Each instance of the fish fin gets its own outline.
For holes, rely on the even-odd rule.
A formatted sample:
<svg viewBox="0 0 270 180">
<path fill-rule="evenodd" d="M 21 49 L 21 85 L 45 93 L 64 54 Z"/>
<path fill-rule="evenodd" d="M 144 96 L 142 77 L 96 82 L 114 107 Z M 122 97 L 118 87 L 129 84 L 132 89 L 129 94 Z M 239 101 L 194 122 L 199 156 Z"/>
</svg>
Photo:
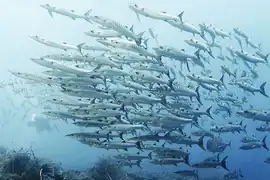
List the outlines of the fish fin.
<svg viewBox="0 0 270 180">
<path fill-rule="evenodd" d="M 129 29 L 133 34 L 134 32 L 134 25 L 132 25 Z"/>
<path fill-rule="evenodd" d="M 183 23 L 183 17 L 184 11 L 182 11 L 178 16 L 181 22 Z"/>
<path fill-rule="evenodd" d="M 137 40 L 135 40 L 137 45 L 140 46 L 142 40 L 142 36 L 143 36 L 145 32 L 142 32 L 137 35 L 135 35 L 135 39 Z"/>
<path fill-rule="evenodd" d="M 260 87 L 260 93 L 266 97 L 270 97 L 266 94 L 265 90 L 265 87 L 266 83 L 265 81 Z"/>
<path fill-rule="evenodd" d="M 210 106 L 206 111 L 207 116 L 211 118 L 212 120 L 213 118 L 210 111 L 211 111 L 212 106 Z"/>
<path fill-rule="evenodd" d="M 52 18 L 53 16 L 53 15 L 52 11 L 48 10 L 48 14 L 49 13 Z"/>
<path fill-rule="evenodd" d="M 269 150 L 266 144 L 266 137 L 268 136 L 264 136 L 263 141 L 262 139 L 263 146 L 268 152 Z"/>
<path fill-rule="evenodd" d="M 141 164 L 141 160 L 138 160 L 136 163 L 138 167 L 142 169 Z"/>
<path fill-rule="evenodd" d="M 78 51 L 83 57 L 84 55 L 82 53 L 82 48 L 85 43 L 81 43 L 77 45 Z"/>
<path fill-rule="evenodd" d="M 148 155 L 149 159 L 152 160 L 152 153 L 151 151 Z"/>
<path fill-rule="evenodd" d="M 228 157 L 227 155 L 221 162 L 221 166 L 228 171 L 230 170 L 228 169 L 226 164 L 226 160 Z"/>
<path fill-rule="evenodd" d="M 195 91 L 197 95 L 196 96 L 197 101 L 202 105 L 203 105 L 200 98 L 199 89 L 200 86 L 198 86 Z"/>
<path fill-rule="evenodd" d="M 201 137 L 200 137 L 198 141 L 198 145 L 205 151 L 204 144 L 203 139 L 204 141 L 204 136 L 203 136 Z"/>
</svg>

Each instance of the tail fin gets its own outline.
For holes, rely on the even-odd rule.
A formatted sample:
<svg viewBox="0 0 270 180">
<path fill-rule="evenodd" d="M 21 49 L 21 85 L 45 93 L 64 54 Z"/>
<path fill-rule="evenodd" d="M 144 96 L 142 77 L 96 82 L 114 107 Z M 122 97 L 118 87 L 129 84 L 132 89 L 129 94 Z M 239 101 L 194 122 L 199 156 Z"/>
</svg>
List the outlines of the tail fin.
<svg viewBox="0 0 270 180">
<path fill-rule="evenodd" d="M 268 97 L 269 97 L 265 92 L 265 88 L 266 82 L 264 82 L 260 87 L 260 93 L 265 96 Z"/>
<path fill-rule="evenodd" d="M 175 91 L 175 88 L 173 86 L 173 82 L 174 82 L 176 78 L 173 78 L 169 80 L 168 83 L 169 87 L 174 91 Z"/>
<path fill-rule="evenodd" d="M 232 151 L 231 142 L 231 141 L 230 141 L 227 146 L 229 146 Z"/>
<path fill-rule="evenodd" d="M 85 17 L 89 16 L 92 11 L 92 9 L 89 9 L 84 15 Z"/>
<path fill-rule="evenodd" d="M 204 141 L 204 136 L 203 136 L 201 137 L 200 137 L 198 141 L 198 145 L 205 151 L 204 144 L 203 139 Z"/>
<path fill-rule="evenodd" d="M 135 36 L 136 37 L 136 41 L 135 39 L 137 45 L 140 46 L 142 41 L 142 37 L 145 32 L 142 32 Z"/>
<path fill-rule="evenodd" d="M 151 151 L 148 155 L 149 159 L 152 160 L 152 153 Z"/>
<path fill-rule="evenodd" d="M 268 65 L 268 58 L 270 54 L 268 53 L 264 58 L 264 59 Z"/>
<path fill-rule="evenodd" d="M 81 43 L 77 45 L 78 51 L 82 56 L 84 56 L 82 52 L 82 48 L 85 43 Z"/>
<path fill-rule="evenodd" d="M 236 78 L 237 74 L 237 70 L 236 68 L 233 74 L 233 77 Z"/>
<path fill-rule="evenodd" d="M 143 43 L 144 44 L 146 49 L 148 49 L 148 42 L 149 38 L 148 38 L 144 40 Z"/>
<path fill-rule="evenodd" d="M 197 95 L 196 96 L 197 101 L 202 105 L 203 105 L 200 98 L 199 90 L 199 86 L 198 86 L 195 91 Z"/>
<path fill-rule="evenodd" d="M 207 116 L 211 118 L 212 120 L 213 118 L 210 111 L 211 111 L 212 106 L 210 106 L 206 111 Z"/>
<path fill-rule="evenodd" d="M 183 23 L 183 16 L 184 12 L 185 11 L 181 12 L 178 16 L 181 22 Z"/>
<path fill-rule="evenodd" d="M 221 165 L 220 163 L 221 167 L 222 167 L 228 171 L 230 170 L 228 169 L 226 163 L 226 159 L 229 157 L 227 156 L 221 161 Z"/>
<path fill-rule="evenodd" d="M 141 151 L 143 152 L 141 145 L 142 143 L 139 141 L 136 142 L 136 147 Z"/>
<path fill-rule="evenodd" d="M 262 139 L 263 146 L 268 152 L 269 150 L 266 144 L 266 137 L 268 136 L 264 136 L 263 141 Z"/>
<path fill-rule="evenodd" d="M 247 131 L 246 128 L 247 130 L 247 126 L 246 124 L 243 128 L 243 130 L 247 135 Z"/>
<path fill-rule="evenodd" d="M 224 82 L 224 73 L 221 78 L 220 79 L 220 80 L 225 88 L 227 89 L 227 88 Z"/>
<path fill-rule="evenodd" d="M 166 96 L 162 96 L 161 99 L 161 104 L 165 106 L 167 106 L 167 103 Z"/>
<path fill-rule="evenodd" d="M 184 159 L 184 163 L 188 165 L 189 166 L 190 166 L 189 159 L 189 154 L 187 155 L 182 159 Z"/>
<path fill-rule="evenodd" d="M 142 169 L 141 164 L 141 160 L 138 160 L 136 163 L 138 167 Z"/>
<path fill-rule="evenodd" d="M 213 56 L 212 50 L 209 50 L 208 53 L 213 59 L 215 59 L 214 54 Z"/>
</svg>

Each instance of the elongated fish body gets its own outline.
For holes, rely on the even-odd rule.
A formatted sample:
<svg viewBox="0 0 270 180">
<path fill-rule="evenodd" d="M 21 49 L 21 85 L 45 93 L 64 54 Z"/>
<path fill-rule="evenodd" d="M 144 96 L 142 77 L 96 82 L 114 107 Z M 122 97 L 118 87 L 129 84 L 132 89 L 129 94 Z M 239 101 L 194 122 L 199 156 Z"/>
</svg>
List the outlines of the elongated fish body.
<svg viewBox="0 0 270 180">
<path fill-rule="evenodd" d="M 262 132 L 270 132 L 270 126 L 265 124 L 263 125 L 262 125 L 256 128 L 257 131 Z"/>
<path fill-rule="evenodd" d="M 240 133 L 240 131 L 242 131 L 246 132 L 246 126 L 242 127 L 241 125 L 234 125 L 228 124 L 230 125 L 219 126 L 215 126 L 209 129 L 212 131 L 217 133 L 221 133 L 232 132 L 232 133 L 236 132 Z"/>
<path fill-rule="evenodd" d="M 85 18 L 83 17 L 85 16 L 76 14 L 74 10 L 68 10 L 60 8 L 58 8 L 48 5 L 50 4 L 46 4 L 44 5 L 40 5 L 41 7 L 46 9 L 53 18 L 53 13 L 61 14 L 61 15 L 69 17 L 74 20 L 78 18 Z"/>
<path fill-rule="evenodd" d="M 263 148 L 261 147 L 265 148 L 268 152 L 269 150 L 266 144 L 266 137 L 265 135 L 262 141 L 263 142 L 256 142 L 246 143 L 239 147 L 239 149 L 244 150 L 249 150 L 261 148 Z"/>
<path fill-rule="evenodd" d="M 125 26 L 111 19 L 105 17 L 97 16 L 89 16 L 87 17 L 91 19 L 90 20 L 97 22 L 104 26 L 122 34 L 122 35 L 130 38 L 134 40 L 138 46 L 140 45 L 142 41 L 142 37 L 143 33 L 141 33 L 137 35 L 135 35 L 131 29 L 129 29 Z"/>
<path fill-rule="evenodd" d="M 184 22 L 177 20 L 175 20 L 171 21 L 170 20 L 166 21 L 166 22 L 175 27 L 181 30 L 182 31 L 188 32 L 194 35 L 196 34 L 201 36 L 201 34 L 200 30 L 193 25 L 186 22 Z"/>
<path fill-rule="evenodd" d="M 224 75 L 222 76 L 220 80 L 215 79 L 210 76 L 211 77 L 203 77 L 193 74 L 191 75 L 187 75 L 187 76 L 190 80 L 195 81 L 199 83 L 204 83 L 214 85 L 223 85 L 225 86 L 223 82 L 223 79 Z"/>
<path fill-rule="evenodd" d="M 266 97 L 268 97 L 268 96 L 265 91 L 265 88 L 266 82 L 263 83 L 260 87 L 261 88 L 258 88 L 254 87 L 247 83 L 243 82 L 237 82 L 236 84 L 245 91 L 252 93 L 254 96 L 255 94 L 255 92 L 259 92 L 260 93 Z"/>
<path fill-rule="evenodd" d="M 217 36 L 219 36 L 223 38 L 223 39 L 227 37 L 230 38 L 230 36 L 231 38 L 230 33 L 228 33 L 222 30 L 223 29 L 214 28 L 214 30 Z"/>
<path fill-rule="evenodd" d="M 243 32 L 244 31 L 239 28 L 233 28 L 234 32 L 238 35 L 247 40 L 249 39 L 248 35 L 247 35 Z"/>
<path fill-rule="evenodd" d="M 95 51 L 101 51 L 108 52 L 112 50 L 110 49 L 102 46 L 98 46 L 94 45 L 96 46 L 92 45 L 83 45 L 81 48 L 81 49 Z"/>
<path fill-rule="evenodd" d="M 155 12 L 150 10 L 146 8 L 140 7 L 136 4 L 132 3 L 133 4 L 129 4 L 129 8 L 134 11 L 137 15 L 137 18 L 139 14 L 144 16 L 147 17 L 154 19 L 161 20 L 178 20 L 179 18 L 178 16 L 174 16 L 166 13 L 167 12 Z"/>
<path fill-rule="evenodd" d="M 226 160 L 228 157 L 227 155 L 223 160 L 219 162 L 220 161 L 204 161 L 191 165 L 191 167 L 198 168 L 215 168 L 219 166 L 221 166 L 225 169 L 228 170 L 227 166 L 226 165 Z"/>
<path fill-rule="evenodd" d="M 268 63 L 268 59 L 269 53 L 265 53 L 261 51 L 257 51 L 256 54 L 260 57 L 266 61 L 266 63 Z"/>
<path fill-rule="evenodd" d="M 236 78 L 236 72 L 235 70 L 233 74 L 228 67 L 224 65 L 221 65 L 221 69 L 230 76 L 234 76 L 232 77 Z"/>
<path fill-rule="evenodd" d="M 191 38 L 193 39 L 185 40 L 185 41 L 187 44 L 193 47 L 198 49 L 199 50 L 203 50 L 205 53 L 205 51 L 209 53 L 210 56 L 214 58 L 214 57 L 211 50 L 207 45 L 208 44 L 205 44 L 201 42 L 198 41 L 198 40 Z M 195 59 L 200 59 L 198 58 L 197 58 Z"/>
<path fill-rule="evenodd" d="M 173 165 L 177 166 L 177 164 L 181 163 L 185 163 L 186 161 L 182 159 L 172 158 L 163 158 L 161 159 L 155 159 L 151 161 L 152 164 L 165 165 Z"/>
<path fill-rule="evenodd" d="M 250 119 L 261 121 L 269 123 L 270 121 L 270 112 L 268 111 L 259 110 L 253 109 L 247 109 L 249 110 L 239 111 L 235 113 L 240 116 L 245 118 Z"/>
<path fill-rule="evenodd" d="M 207 25 L 203 23 L 204 24 L 199 24 L 200 27 L 203 32 L 207 32 L 211 37 L 212 39 L 212 43 L 214 43 L 216 37 L 216 33 L 212 25 Z"/>
<path fill-rule="evenodd" d="M 219 91 L 218 88 L 217 88 L 214 86 L 209 84 L 201 83 L 200 82 L 200 86 L 205 89 L 211 92 L 214 91 L 218 92 Z"/>
<path fill-rule="evenodd" d="M 46 58 L 49 59 L 57 60 L 70 61 L 70 62 L 73 61 L 84 62 L 84 58 L 85 59 L 83 56 L 76 54 L 66 54 L 60 53 L 62 54 L 51 54 L 40 57 L 40 59 Z"/>
<path fill-rule="evenodd" d="M 99 30 L 100 31 L 96 30 L 90 30 L 84 33 L 84 34 L 92 37 L 101 38 L 106 38 L 121 37 L 122 35 L 122 34 L 113 30 L 101 30 L 103 31 Z"/>
<path fill-rule="evenodd" d="M 249 55 L 248 53 L 244 52 L 236 51 L 236 54 L 242 59 L 248 62 L 256 64 L 259 63 L 265 64 L 269 55 L 269 54 L 264 58 L 266 59 L 263 59 L 259 57 L 257 57 L 253 55 Z"/>
<path fill-rule="evenodd" d="M 68 50 L 75 50 L 81 54 L 82 54 L 81 51 L 81 47 L 85 44 L 83 43 L 82 43 L 76 46 L 68 44 L 65 42 L 59 43 L 52 41 L 48 40 L 47 42 L 46 40 L 46 45 L 52 47 L 60 49 L 67 51 Z"/>
<path fill-rule="evenodd" d="M 248 46 L 252 47 L 252 48 L 260 50 L 260 44 L 255 44 L 250 40 L 252 39 L 249 39 L 246 41 Z"/>
<path fill-rule="evenodd" d="M 91 103 L 90 102 L 84 101 L 77 99 L 67 98 L 69 99 L 52 98 L 54 99 L 50 99 L 46 101 L 54 104 L 56 104 L 70 106 L 87 106 Z"/>
<path fill-rule="evenodd" d="M 47 46 L 50 46 L 50 43 L 46 40 L 38 36 L 31 36 L 33 35 L 29 36 L 31 39 L 35 40 L 35 41 Z"/>
<path fill-rule="evenodd" d="M 138 130 L 138 129 L 142 130 L 146 129 L 146 126 L 142 125 L 138 125 L 126 124 L 117 124 L 115 125 L 111 125 L 103 127 L 103 129 L 110 131 L 118 131 L 122 132 L 123 131 L 127 131 Z"/>
</svg>

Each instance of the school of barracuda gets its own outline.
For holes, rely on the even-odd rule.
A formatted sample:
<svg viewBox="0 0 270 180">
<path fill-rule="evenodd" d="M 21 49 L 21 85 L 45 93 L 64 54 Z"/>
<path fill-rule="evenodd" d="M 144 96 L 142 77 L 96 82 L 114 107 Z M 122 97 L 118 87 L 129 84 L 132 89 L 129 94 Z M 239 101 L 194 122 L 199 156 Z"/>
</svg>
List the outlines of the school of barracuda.
<svg viewBox="0 0 270 180">
<path fill-rule="evenodd" d="M 140 163 L 147 160 L 156 165 L 177 165 L 184 163 L 183 168 L 175 173 L 183 177 L 199 179 L 198 169 L 222 167 L 227 171 L 223 178 L 227 180 L 244 178 L 240 170 L 230 169 L 225 161 L 230 158 L 223 153 L 227 147 L 231 147 L 231 142 L 223 142 L 222 135 L 226 133 L 241 133 L 243 137 L 238 149 L 245 150 L 250 150 L 259 148 L 269 150 L 266 144 L 266 136 L 261 140 L 247 133 L 245 121 L 237 122 L 229 118 L 233 115 L 247 119 L 260 121 L 255 129 L 259 132 L 270 132 L 270 112 L 249 107 L 245 108 L 248 103 L 247 95 L 262 96 L 269 98 L 265 89 L 266 81 L 258 82 L 259 77 L 257 69 L 261 66 L 268 66 L 268 53 L 262 51 L 260 44 L 254 43 L 246 33 L 239 28 L 233 28 L 231 32 L 227 32 L 210 24 L 203 23 L 196 26 L 187 22 L 184 12 L 175 15 L 164 12 L 151 10 L 136 4 L 130 4 L 128 8 L 137 16 L 138 22 L 142 23 L 142 18 L 148 18 L 170 24 L 172 28 L 180 29 L 179 33 L 189 33 L 192 38 L 184 40 L 187 46 L 194 46 L 194 52 L 188 52 L 180 47 L 174 47 L 167 45 L 159 45 L 158 36 L 152 28 L 136 34 L 133 27 L 128 27 L 108 17 L 96 15 L 90 10 L 83 15 L 79 15 L 73 10 L 67 10 L 47 4 L 40 6 L 50 13 L 50 17 L 61 15 L 74 19 L 86 20 L 94 28 L 84 33 L 89 38 L 96 38 L 97 44 L 89 45 L 85 42 L 76 45 L 44 39 L 38 36 L 29 36 L 34 40 L 46 46 L 59 49 L 59 54 L 50 54 L 30 59 L 35 63 L 48 69 L 39 75 L 29 73 L 10 71 L 13 75 L 32 83 L 43 84 L 53 92 L 46 103 L 58 106 L 57 110 L 44 110 L 43 114 L 50 119 L 59 119 L 73 125 L 87 128 L 82 132 L 76 132 L 65 135 L 91 147 L 120 151 L 115 158 L 120 165 L 132 167 L 134 165 L 143 168 Z M 199 162 L 190 162 L 190 156 L 189 149 L 197 145 L 204 151 L 209 151 L 209 158 L 203 159 Z M 219 61 L 221 73 L 219 77 L 211 77 L 211 61 Z M 239 47 L 224 46 L 220 43 L 225 39 L 238 42 Z M 219 115 L 229 119 L 225 124 L 218 121 L 212 114 Z M 242 89 L 245 94 L 236 94 L 230 91 L 230 87 L 236 87 Z M 200 67 L 202 72 L 196 74 L 192 71 L 192 67 Z M 148 47 L 148 40 L 153 41 L 156 47 Z M 129 149 L 138 148 L 138 153 L 129 153 Z M 265 157 L 265 163 L 270 163 L 270 157 Z M 206 127 L 205 123 L 211 124 L 210 128 Z M 247 47 L 252 53 L 246 52 Z"/>
</svg>

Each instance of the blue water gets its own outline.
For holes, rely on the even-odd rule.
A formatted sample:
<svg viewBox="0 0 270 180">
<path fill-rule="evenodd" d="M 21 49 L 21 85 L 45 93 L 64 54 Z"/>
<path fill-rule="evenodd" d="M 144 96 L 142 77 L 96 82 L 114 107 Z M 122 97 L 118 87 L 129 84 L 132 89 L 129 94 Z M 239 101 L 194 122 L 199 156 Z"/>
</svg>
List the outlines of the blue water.
<svg viewBox="0 0 270 180">
<path fill-rule="evenodd" d="M 28 36 L 35 35 L 60 42 L 66 41 L 76 45 L 82 42 L 93 43 L 91 38 L 86 37 L 83 33 L 91 28 L 91 24 L 81 20 L 74 20 L 58 15 L 51 18 L 47 12 L 38 5 L 47 3 L 67 9 L 73 9 L 79 13 L 84 13 L 89 9 L 93 9 L 93 13 L 109 17 L 129 26 L 134 25 L 136 33 L 146 30 L 150 27 L 155 29 L 162 44 L 166 44 L 180 48 L 188 48 L 183 40 L 192 37 L 187 33 L 183 33 L 165 23 L 141 17 L 142 23 L 138 22 L 135 14 L 128 7 L 128 1 L 112 0 L 82 0 L 78 1 L 66 0 L 29 0 L 25 1 L 15 0 L 0 0 L 0 7 L 0 41 L 1 49 L 0 58 L 1 64 L 0 69 L 1 81 L 11 82 L 12 76 L 7 70 L 27 72 L 40 72 L 40 67 L 30 62 L 30 58 L 56 52 L 54 49 L 45 47 L 32 41 Z M 13 93 L 11 88 L 1 89 L 1 106 L 2 112 L 0 120 L 3 125 L 0 131 L 0 144 L 10 148 L 28 148 L 32 146 L 37 155 L 59 161 L 68 169 L 85 169 L 92 166 L 95 161 L 102 155 L 109 155 L 109 151 L 90 148 L 75 141 L 64 137 L 65 134 L 80 130 L 61 122 L 56 122 L 60 132 L 47 132 L 37 133 L 34 128 L 29 128 L 26 124 L 33 114 L 41 111 L 37 103 L 27 112 L 20 106 L 24 98 Z M 269 14 L 270 1 L 262 0 L 253 1 L 237 0 L 228 0 L 224 1 L 210 0 L 203 1 L 193 0 L 136 0 L 137 4 L 157 11 L 161 10 L 173 14 L 178 14 L 185 10 L 184 20 L 196 25 L 203 22 L 214 25 L 227 31 L 231 31 L 235 27 L 241 28 L 251 37 L 254 42 L 262 43 L 262 47 L 266 52 L 270 50 L 270 37 Z M 228 168 L 233 169 L 241 168 L 246 180 L 269 180 L 269 164 L 263 164 L 264 159 L 270 154 L 263 149 L 244 151 L 239 150 L 241 134 L 226 135 L 225 141 L 232 140 L 232 152 L 228 148 L 225 153 L 228 157 Z M 258 109 L 269 109 L 269 100 L 259 94 L 255 96 L 248 96 L 249 103 Z M 197 148 L 192 148 L 191 162 L 199 161 L 212 154 L 203 152 Z M 267 67 L 260 66 L 258 69 L 260 77 L 256 82 L 257 86 L 269 79 L 269 71 Z M 159 167 L 144 163 L 144 171 L 157 171 L 164 170 L 170 172 L 177 170 L 177 167 Z M 266 134 L 255 132 L 255 128 L 258 124 L 245 119 L 244 123 L 248 125 L 248 134 L 254 134 L 260 139 Z M 222 174 L 224 170 L 216 169 L 200 170 L 200 173 L 207 177 Z M 212 60 L 213 77 L 220 77 L 219 62 Z M 232 89 L 236 94 L 241 95 L 242 91 L 238 89 Z M 215 121 L 223 121 L 223 117 L 215 117 Z M 270 92 L 270 85 L 266 84 L 266 91 Z M 232 120 L 241 120 L 233 115 Z M 135 167 L 132 171 L 140 171 Z M 21 118 L 26 114 L 26 119 Z M 9 99 L 13 100 L 13 106 Z"/>
</svg>

